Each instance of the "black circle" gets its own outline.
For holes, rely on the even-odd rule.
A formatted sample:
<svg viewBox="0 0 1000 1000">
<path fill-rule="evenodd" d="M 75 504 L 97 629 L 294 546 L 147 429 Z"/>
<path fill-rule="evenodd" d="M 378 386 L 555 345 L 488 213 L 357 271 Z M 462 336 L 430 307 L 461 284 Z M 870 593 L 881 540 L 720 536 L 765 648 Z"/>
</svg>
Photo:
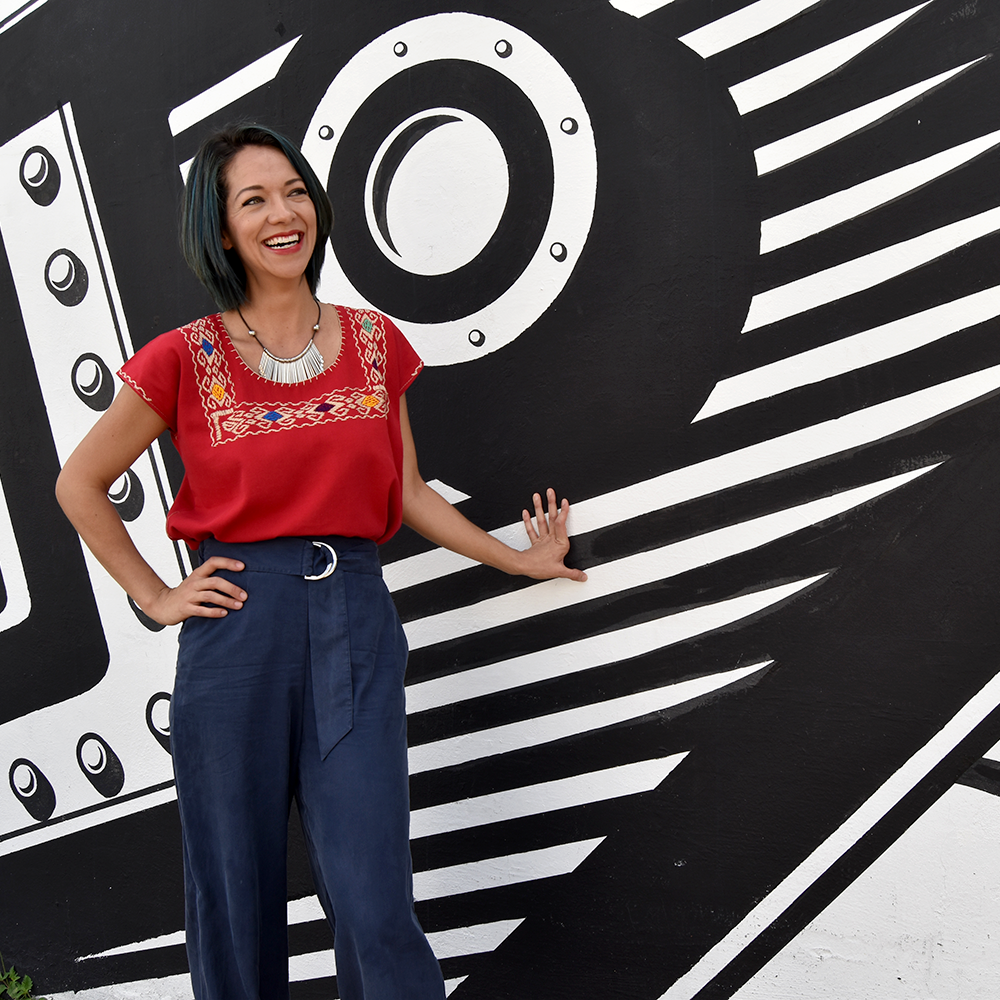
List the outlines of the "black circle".
<svg viewBox="0 0 1000 1000">
<path fill-rule="evenodd" d="M 565 134 L 572 135 L 578 133 L 579 125 L 577 120 L 571 117 L 565 117 L 560 124 L 560 128 Z"/>
<path fill-rule="evenodd" d="M 328 125 L 322 125 L 318 130 L 319 137 L 323 140 L 328 140 L 332 139 L 335 133 L 333 128 Z"/>
<path fill-rule="evenodd" d="M 44 268 L 44 280 L 47 288 L 63 305 L 74 306 L 80 303 L 86 295 L 89 287 L 89 279 L 86 267 L 76 254 L 64 247 L 50 254 Z M 66 278 L 60 278 L 58 284 L 52 281 L 50 270 L 54 262 L 62 256 L 70 263 Z"/>
<path fill-rule="evenodd" d="M 400 41 L 395 44 L 393 49 L 394 53 L 397 57 L 404 57 L 408 51 L 408 47 L 405 42 Z"/>
<path fill-rule="evenodd" d="M 513 49 L 511 43 L 506 39 L 499 39 L 495 45 L 495 53 L 501 58 L 508 58 L 512 53 Z"/>
<path fill-rule="evenodd" d="M 124 769 L 118 756 L 101 736 L 93 732 L 82 734 L 77 745 L 77 759 L 81 770 L 98 792 L 107 799 L 118 794 L 124 785 L 125 778 Z M 103 758 L 100 768 L 93 771 L 83 759 L 83 750 L 88 741 L 94 741 L 101 747 Z"/>
<path fill-rule="evenodd" d="M 146 710 L 146 723 L 150 732 L 157 741 L 166 751 L 170 754 L 170 742 L 169 721 L 166 733 L 157 726 L 153 718 L 153 713 L 157 705 L 163 702 L 170 703 L 171 695 L 165 692 L 158 692 L 151 697 L 147 703 Z"/>
<path fill-rule="evenodd" d="M 107 366 L 98 355 L 91 353 L 85 353 L 78 358 L 73 366 L 71 374 L 71 383 L 75 393 L 87 406 L 98 411 L 105 411 L 110 405 L 114 396 L 114 386 L 112 374 Z M 93 380 L 85 385 L 80 384 L 80 368 L 87 362 L 93 363 L 96 367 L 96 374 Z"/>
<path fill-rule="evenodd" d="M 34 202 L 44 207 L 51 204 L 59 192 L 61 180 L 60 170 L 54 157 L 44 146 L 33 146 L 26 151 L 20 163 L 19 177 L 22 186 Z M 25 173 L 29 158 L 34 154 L 40 155 L 42 162 L 40 168 L 30 177 Z"/>
<path fill-rule="evenodd" d="M 562 262 L 566 260 L 568 255 L 568 251 L 565 245 L 559 242 L 554 242 L 550 247 L 550 255 L 558 262 Z"/>
<path fill-rule="evenodd" d="M 486 338 L 482 331 L 477 329 L 475 329 L 469 332 L 468 338 L 471 344 L 476 347 L 480 347 L 485 344 Z"/>
<path fill-rule="evenodd" d="M 9 767 L 9 783 L 12 791 L 35 821 L 43 822 L 49 819 L 55 810 L 56 798 L 54 790 L 48 779 L 34 763 L 24 758 L 18 758 Z M 14 776 L 20 766 L 28 768 L 32 775 L 33 787 L 28 791 L 18 788 Z"/>
<path fill-rule="evenodd" d="M 108 495 L 123 521 L 128 522 L 134 521 L 141 514 L 144 504 L 144 493 L 139 477 L 130 469 L 125 472 L 125 482 L 122 489 L 117 493 L 109 492 Z"/>
<path fill-rule="evenodd" d="M 551 151 L 543 123 L 525 93 L 503 75 L 487 67 L 462 60 L 444 60 L 418 65 L 389 79 L 368 97 L 345 129 L 330 168 L 329 190 L 337 221 L 334 250 L 347 277 L 360 294 L 378 308 L 400 319 L 427 324 L 453 320 L 474 313 L 499 297 L 519 278 L 537 250 L 551 211 L 554 174 Z M 451 272 L 439 275 L 414 274 L 388 260 L 371 235 L 365 209 L 365 192 L 368 170 L 386 136 L 409 118 L 424 110 L 451 107 L 475 115 L 493 131 L 507 159 L 509 181 L 508 200 L 495 233 L 475 259 Z"/>
</svg>

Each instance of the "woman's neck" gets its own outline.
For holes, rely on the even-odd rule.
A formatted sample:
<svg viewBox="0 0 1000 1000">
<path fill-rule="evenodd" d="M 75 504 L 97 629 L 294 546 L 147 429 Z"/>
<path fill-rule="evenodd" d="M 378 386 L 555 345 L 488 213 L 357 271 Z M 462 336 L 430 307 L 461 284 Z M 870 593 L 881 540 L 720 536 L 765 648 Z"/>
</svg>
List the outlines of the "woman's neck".
<svg viewBox="0 0 1000 1000">
<path fill-rule="evenodd" d="M 240 306 L 237 318 L 242 314 L 241 322 L 245 322 L 262 336 L 269 350 L 276 354 L 294 354 L 301 350 L 305 338 L 317 320 L 317 303 L 306 281 L 302 280 L 292 287 L 275 287 L 265 288 L 248 286 L 246 301 Z"/>
</svg>

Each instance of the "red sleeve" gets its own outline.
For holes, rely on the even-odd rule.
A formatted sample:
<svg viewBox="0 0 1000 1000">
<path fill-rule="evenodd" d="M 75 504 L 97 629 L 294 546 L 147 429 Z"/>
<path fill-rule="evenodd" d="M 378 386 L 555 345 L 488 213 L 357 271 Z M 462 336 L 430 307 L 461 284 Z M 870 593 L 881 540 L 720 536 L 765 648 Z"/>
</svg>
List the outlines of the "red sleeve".
<svg viewBox="0 0 1000 1000">
<path fill-rule="evenodd" d="M 180 381 L 183 341 L 180 331 L 176 330 L 160 335 L 133 355 L 118 372 L 119 377 L 137 393 L 168 425 L 172 432 L 176 432 L 178 396 Z"/>
<path fill-rule="evenodd" d="M 386 316 L 385 321 L 387 336 L 387 349 L 389 357 L 389 368 L 390 382 L 387 387 L 394 398 L 403 394 L 416 378 L 423 367 L 423 362 L 397 326 Z"/>
</svg>

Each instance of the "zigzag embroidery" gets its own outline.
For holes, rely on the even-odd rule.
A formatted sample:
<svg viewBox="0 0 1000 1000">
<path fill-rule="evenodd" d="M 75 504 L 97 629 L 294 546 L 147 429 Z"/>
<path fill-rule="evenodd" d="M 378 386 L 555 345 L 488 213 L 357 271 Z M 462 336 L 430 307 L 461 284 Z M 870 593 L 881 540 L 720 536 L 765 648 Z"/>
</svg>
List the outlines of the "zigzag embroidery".
<svg viewBox="0 0 1000 1000">
<path fill-rule="evenodd" d="M 210 316 L 196 321 L 186 328 L 186 338 L 194 363 L 199 393 L 209 426 L 211 445 L 215 446 L 253 435 L 306 427 L 329 421 L 388 417 L 389 402 L 384 380 L 386 357 L 386 334 L 382 316 L 376 312 L 345 308 L 340 309 L 340 315 L 347 318 L 350 329 L 342 331 L 344 336 L 352 335 L 364 371 L 364 384 L 356 387 L 341 387 L 306 400 L 292 403 L 242 401 L 237 399 L 225 352 L 219 345 L 219 335 L 225 335 L 218 316 Z"/>
</svg>

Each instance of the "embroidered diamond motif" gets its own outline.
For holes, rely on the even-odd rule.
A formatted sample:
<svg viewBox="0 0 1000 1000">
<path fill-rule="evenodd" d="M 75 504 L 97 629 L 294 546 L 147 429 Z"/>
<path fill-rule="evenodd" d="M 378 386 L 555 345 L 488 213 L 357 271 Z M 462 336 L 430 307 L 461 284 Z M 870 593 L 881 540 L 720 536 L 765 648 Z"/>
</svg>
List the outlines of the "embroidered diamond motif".
<svg viewBox="0 0 1000 1000">
<path fill-rule="evenodd" d="M 271 411 L 263 415 L 265 419 L 271 421 L 276 421 L 281 418 L 281 414 L 275 411 Z"/>
<path fill-rule="evenodd" d="M 214 347 L 208 340 L 203 338 L 201 342 L 201 346 L 204 351 L 206 355 L 211 356 L 214 351 Z"/>
<path fill-rule="evenodd" d="M 323 403 L 315 407 L 315 411 L 324 413 L 329 411 L 329 410 L 333 409 L 333 405 L 329 403 Z"/>
<path fill-rule="evenodd" d="M 379 401 L 378 397 L 371 395 L 366 395 L 362 400 L 363 405 L 370 408 L 378 405 Z"/>
<path fill-rule="evenodd" d="M 371 321 L 366 317 L 361 324 L 362 328 L 368 333 L 371 333 L 373 329 L 373 325 Z"/>
<path fill-rule="evenodd" d="M 214 398 L 220 401 L 224 398 L 225 392 L 224 388 L 219 383 L 214 383 L 211 391 Z"/>
</svg>

